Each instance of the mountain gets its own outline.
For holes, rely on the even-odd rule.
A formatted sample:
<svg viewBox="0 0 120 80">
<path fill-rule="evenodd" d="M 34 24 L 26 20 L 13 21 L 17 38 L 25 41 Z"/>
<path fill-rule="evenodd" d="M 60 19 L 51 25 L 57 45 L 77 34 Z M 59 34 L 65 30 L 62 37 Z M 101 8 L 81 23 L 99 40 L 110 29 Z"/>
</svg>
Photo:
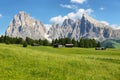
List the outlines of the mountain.
<svg viewBox="0 0 120 80">
<path fill-rule="evenodd" d="M 50 41 L 57 38 L 65 38 L 67 37 L 76 39 L 74 40 L 79 40 L 81 38 L 90 38 L 94 39 L 93 38 L 99 41 L 103 41 L 109 39 L 120 39 L 120 29 L 114 29 L 111 27 L 102 23 L 101 22 L 94 19 L 86 14 L 83 14 L 82 18 L 75 21 L 71 19 L 65 19 L 63 23 L 61 25 L 59 24 L 47 25 L 43 24 L 39 21 L 34 19 L 35 18 L 29 17 L 31 16 L 23 11 L 20 12 L 16 15 L 15 15 L 13 19 L 10 23 L 7 30 L 6 31 L 5 35 L 12 37 L 20 37 L 24 39 L 27 37 L 34 39 L 34 40 L 39 39 L 46 39 Z"/>
<path fill-rule="evenodd" d="M 83 14 L 82 18 L 75 21 L 74 21 L 71 19 L 65 19 L 62 25 L 56 24 L 53 25 L 48 32 L 49 38 L 54 39 L 59 38 L 63 38 L 67 37 L 77 39 L 75 40 L 79 40 L 81 37 L 86 38 L 93 38 L 99 41 L 103 41 L 107 39 L 120 39 L 120 30 L 118 30 L 114 29 L 109 26 L 102 23 L 96 20 L 85 14 Z"/>
<path fill-rule="evenodd" d="M 39 21 L 34 19 L 35 18 L 29 17 L 31 16 L 23 11 L 22 11 L 20 12 L 16 15 L 15 15 L 13 19 L 10 23 L 7 30 L 6 29 L 5 35 L 12 37 L 20 37 L 24 39 L 27 37 L 34 39 L 45 39 L 45 36 L 46 30 L 43 24 Z"/>
<path fill-rule="evenodd" d="M 101 43 L 103 47 L 104 46 L 111 48 L 119 48 L 120 50 L 120 40 L 119 40 L 110 39 L 106 40 Z"/>
</svg>

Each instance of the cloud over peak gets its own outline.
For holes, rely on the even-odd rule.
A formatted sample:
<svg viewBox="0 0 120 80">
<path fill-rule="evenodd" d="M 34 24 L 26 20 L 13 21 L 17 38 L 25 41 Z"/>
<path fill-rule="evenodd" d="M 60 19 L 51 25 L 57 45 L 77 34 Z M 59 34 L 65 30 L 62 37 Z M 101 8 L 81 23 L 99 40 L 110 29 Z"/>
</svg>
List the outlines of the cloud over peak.
<svg viewBox="0 0 120 80">
<path fill-rule="evenodd" d="M 108 25 L 115 29 L 120 29 L 120 25 L 115 24 L 111 24 L 106 21 L 99 21 L 102 23 L 106 25 Z"/>
<path fill-rule="evenodd" d="M 106 21 L 99 21 L 102 23 L 106 25 L 111 25 Z"/>
<path fill-rule="evenodd" d="M 59 15 L 60 16 L 52 17 L 50 20 L 50 22 L 60 24 L 62 24 L 63 21 L 69 17 L 65 16 Z"/>
<path fill-rule="evenodd" d="M 111 27 L 115 29 L 120 29 L 120 25 L 114 24 L 112 24 Z"/>
<path fill-rule="evenodd" d="M 91 8 L 87 9 L 81 9 L 83 8 L 80 9 L 76 12 L 71 12 L 64 16 L 60 15 L 55 17 L 53 17 L 49 20 L 53 23 L 62 24 L 62 23 L 65 19 L 69 19 L 76 20 L 81 18 L 83 14 L 88 14 L 89 15 L 93 12 L 94 12 Z"/>
</svg>

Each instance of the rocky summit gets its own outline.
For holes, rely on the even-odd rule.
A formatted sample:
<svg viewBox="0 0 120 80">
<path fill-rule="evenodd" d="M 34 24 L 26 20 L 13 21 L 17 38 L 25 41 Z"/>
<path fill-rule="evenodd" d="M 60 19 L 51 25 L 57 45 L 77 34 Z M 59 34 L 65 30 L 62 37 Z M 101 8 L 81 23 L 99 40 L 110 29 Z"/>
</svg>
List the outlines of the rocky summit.
<svg viewBox="0 0 120 80">
<path fill-rule="evenodd" d="M 49 38 L 54 39 L 59 38 L 63 38 L 67 37 L 77 39 L 75 40 L 79 40 L 81 38 L 90 38 L 94 39 L 93 38 L 99 41 L 103 41 L 107 39 L 120 39 L 120 30 L 113 29 L 113 28 L 100 22 L 101 21 L 98 21 L 92 18 L 86 14 L 83 14 L 82 18 L 75 21 L 71 20 L 73 19 L 68 19 L 64 20 L 63 24 L 61 26 L 58 24 L 54 24 L 50 29 L 48 33 L 49 37 Z"/>
<path fill-rule="evenodd" d="M 8 29 L 7 29 L 5 34 L 8 36 L 13 37 L 20 37 L 24 39 L 27 37 L 28 37 L 35 40 L 36 39 L 44 39 L 45 37 L 44 38 L 46 30 L 43 24 L 39 21 L 34 19 L 35 18 L 29 17 L 31 16 L 23 11 L 22 11 L 20 12 L 16 15 L 15 15 L 13 19 L 10 23 L 8 27 Z"/>
<path fill-rule="evenodd" d="M 10 23 L 7 30 L 6 31 L 6 35 L 12 37 L 20 37 L 24 39 L 27 37 L 34 39 L 34 40 L 39 39 L 48 39 L 50 41 L 57 38 L 57 39 L 60 38 L 67 38 L 65 37 L 74 38 L 76 40 L 78 40 L 83 37 L 84 38 L 90 38 L 94 39 L 93 38 L 99 41 L 103 41 L 107 39 L 120 39 L 120 29 L 117 29 L 117 30 L 113 28 L 108 25 L 106 25 L 102 23 L 101 22 L 94 19 L 86 14 L 83 14 L 82 18 L 75 21 L 71 19 L 65 19 L 63 23 L 61 25 L 59 24 L 54 24 L 50 27 L 49 28 L 45 25 L 44 25 L 39 21 L 34 19 L 29 15 L 23 11 L 21 12 L 20 12 L 16 15 L 15 15 L 13 19 Z"/>
</svg>

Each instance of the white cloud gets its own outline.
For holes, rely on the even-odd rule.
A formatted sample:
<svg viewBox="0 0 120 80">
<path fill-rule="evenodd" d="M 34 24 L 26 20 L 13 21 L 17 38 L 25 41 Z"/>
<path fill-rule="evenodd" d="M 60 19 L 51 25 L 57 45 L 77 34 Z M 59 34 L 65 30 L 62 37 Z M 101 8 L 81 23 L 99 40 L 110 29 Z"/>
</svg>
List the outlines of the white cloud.
<svg viewBox="0 0 120 80">
<path fill-rule="evenodd" d="M 110 26 L 115 29 L 120 29 L 120 25 L 114 24 Z"/>
<path fill-rule="evenodd" d="M 77 3 L 82 4 L 87 0 L 71 0 L 72 3 Z"/>
<path fill-rule="evenodd" d="M 73 9 L 77 10 L 79 8 L 75 5 L 71 5 L 61 4 L 59 5 L 64 8 Z"/>
<path fill-rule="evenodd" d="M 103 7 L 101 7 L 100 10 L 102 11 L 106 8 Z"/>
<path fill-rule="evenodd" d="M 111 25 L 106 21 L 99 21 L 102 23 L 106 25 Z"/>
<path fill-rule="evenodd" d="M 68 18 L 67 16 L 63 16 L 59 15 L 59 16 L 54 17 L 50 19 L 51 22 L 61 24 L 64 20 Z"/>
<path fill-rule="evenodd" d="M 0 19 L 2 16 L 2 14 L 0 14 Z"/>
<path fill-rule="evenodd" d="M 116 29 L 120 29 L 120 25 L 115 24 L 111 24 L 106 21 L 99 21 L 102 23 L 106 25 L 108 25 L 113 28 Z"/>
<path fill-rule="evenodd" d="M 64 20 L 69 18 L 74 20 L 79 19 L 81 18 L 83 14 L 88 14 L 89 15 L 93 12 L 95 12 L 90 8 L 88 9 L 80 9 L 75 13 L 76 12 L 71 12 L 64 16 L 61 16 L 61 15 L 51 18 L 50 21 L 54 23 L 62 24 L 62 23 Z"/>
<path fill-rule="evenodd" d="M 115 29 L 120 29 L 120 25 L 115 24 L 111 24 L 105 21 L 99 21 L 102 23 L 106 25 L 108 25 Z"/>
</svg>

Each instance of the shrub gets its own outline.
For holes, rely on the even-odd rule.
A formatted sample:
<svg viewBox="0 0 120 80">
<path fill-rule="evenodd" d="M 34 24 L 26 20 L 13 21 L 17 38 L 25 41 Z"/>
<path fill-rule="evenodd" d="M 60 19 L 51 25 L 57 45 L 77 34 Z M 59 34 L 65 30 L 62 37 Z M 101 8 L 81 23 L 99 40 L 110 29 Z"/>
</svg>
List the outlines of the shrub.
<svg viewBox="0 0 120 80">
<path fill-rule="evenodd" d="M 24 42 L 23 45 L 23 47 L 27 47 L 27 42 Z"/>
<path fill-rule="evenodd" d="M 5 44 L 10 44 L 10 42 L 8 41 L 6 41 Z"/>
</svg>

